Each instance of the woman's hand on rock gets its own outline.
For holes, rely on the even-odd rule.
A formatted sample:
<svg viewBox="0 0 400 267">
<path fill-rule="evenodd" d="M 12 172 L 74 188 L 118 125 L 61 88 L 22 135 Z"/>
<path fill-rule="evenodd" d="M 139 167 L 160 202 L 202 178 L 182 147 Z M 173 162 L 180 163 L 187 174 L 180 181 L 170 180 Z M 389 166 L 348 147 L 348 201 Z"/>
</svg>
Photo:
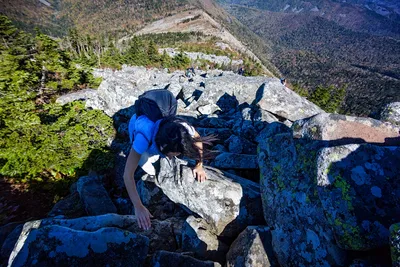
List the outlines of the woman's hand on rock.
<svg viewBox="0 0 400 267">
<path fill-rule="evenodd" d="M 141 229 L 147 230 L 151 227 L 151 223 L 150 218 L 154 218 L 153 217 L 146 207 L 142 205 L 137 206 L 139 207 L 135 207 L 135 214 L 138 224 Z"/>
<path fill-rule="evenodd" d="M 207 179 L 206 174 L 202 166 L 203 165 L 198 165 L 193 168 L 193 174 L 196 179 L 200 182 L 204 182 Z"/>
</svg>

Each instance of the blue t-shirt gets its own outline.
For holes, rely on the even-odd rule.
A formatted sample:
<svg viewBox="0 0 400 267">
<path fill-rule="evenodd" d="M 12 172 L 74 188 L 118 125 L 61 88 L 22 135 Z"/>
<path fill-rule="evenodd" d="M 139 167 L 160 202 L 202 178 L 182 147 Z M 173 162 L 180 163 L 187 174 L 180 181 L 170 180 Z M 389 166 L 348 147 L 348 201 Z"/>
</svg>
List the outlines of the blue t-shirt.
<svg viewBox="0 0 400 267">
<path fill-rule="evenodd" d="M 158 131 L 161 120 L 154 122 L 152 121 L 144 115 L 142 115 L 137 118 L 136 113 L 130 120 L 128 129 L 129 133 L 130 140 L 132 144 L 132 148 L 139 154 L 142 154 L 147 151 L 151 155 L 162 154 L 157 147 L 155 142 L 155 138 Z M 181 123 L 188 131 L 192 138 L 195 134 L 195 129 L 191 126 L 186 123 Z M 141 130 L 134 131 L 139 128 Z M 149 145 L 151 140 L 151 147 Z"/>
</svg>

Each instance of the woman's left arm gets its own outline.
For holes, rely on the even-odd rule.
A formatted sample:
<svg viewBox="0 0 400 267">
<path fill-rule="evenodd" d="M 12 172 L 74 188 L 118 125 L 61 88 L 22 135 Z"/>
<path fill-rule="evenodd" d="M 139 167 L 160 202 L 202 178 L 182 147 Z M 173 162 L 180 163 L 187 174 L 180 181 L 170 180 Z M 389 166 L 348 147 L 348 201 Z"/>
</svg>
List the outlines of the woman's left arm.
<svg viewBox="0 0 400 267">
<path fill-rule="evenodd" d="M 194 168 L 193 169 L 193 174 L 197 179 L 200 182 L 202 182 L 206 180 L 207 179 L 206 174 L 203 168 L 203 159 L 202 161 L 203 155 L 203 143 L 201 142 L 196 142 L 195 144 L 199 149 L 200 156 L 200 160 L 196 162 L 196 164 Z M 199 133 L 196 130 L 194 136 L 195 138 L 200 137 Z"/>
</svg>

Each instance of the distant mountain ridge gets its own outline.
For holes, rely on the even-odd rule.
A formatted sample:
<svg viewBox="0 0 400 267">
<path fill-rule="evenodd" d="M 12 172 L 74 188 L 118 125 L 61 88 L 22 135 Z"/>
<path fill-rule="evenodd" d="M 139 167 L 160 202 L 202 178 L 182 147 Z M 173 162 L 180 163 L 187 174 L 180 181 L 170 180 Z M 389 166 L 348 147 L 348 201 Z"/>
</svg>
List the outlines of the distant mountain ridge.
<svg viewBox="0 0 400 267">
<path fill-rule="evenodd" d="M 376 35 L 386 35 L 398 38 L 400 37 L 400 2 L 393 0 L 353 0 L 345 1 L 323 0 L 300 1 L 298 0 L 285 0 L 281 1 L 273 0 L 264 1 L 258 0 L 218 0 L 223 5 L 237 5 L 238 7 L 251 8 L 281 13 L 304 14 L 315 16 L 320 16 L 328 20 L 336 22 L 337 24 L 349 29 L 361 32 L 364 32 Z"/>
</svg>

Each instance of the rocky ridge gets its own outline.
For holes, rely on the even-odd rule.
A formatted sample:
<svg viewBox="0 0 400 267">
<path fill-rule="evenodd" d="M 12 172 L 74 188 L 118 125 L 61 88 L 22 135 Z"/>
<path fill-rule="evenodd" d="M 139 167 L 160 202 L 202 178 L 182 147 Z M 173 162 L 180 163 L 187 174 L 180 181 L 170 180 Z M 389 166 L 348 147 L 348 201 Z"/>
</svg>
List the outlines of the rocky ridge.
<svg viewBox="0 0 400 267">
<path fill-rule="evenodd" d="M 243 60 L 233 60 L 227 56 L 219 56 L 206 54 L 199 52 L 187 52 L 185 51 L 182 53 L 193 61 L 200 60 L 206 60 L 213 63 L 227 66 L 230 65 L 234 66 L 239 67 L 243 64 Z M 181 52 L 176 49 L 172 48 L 161 48 L 157 51 L 161 54 L 165 53 L 171 57 L 175 57 L 176 56 Z"/>
<path fill-rule="evenodd" d="M 100 109 L 113 118 L 118 136 L 110 145 L 116 153 L 117 165 L 110 182 L 109 177 L 92 174 L 81 178 L 71 187 L 70 196 L 57 203 L 45 219 L 0 227 L 1 261 L 10 266 L 51 266 L 63 264 L 73 265 L 164 266 L 347 266 L 361 262 L 367 265 L 380 264 L 399 264 L 400 170 L 397 163 L 400 159 L 400 126 L 368 118 L 359 118 L 326 113 L 318 107 L 283 86 L 278 79 L 262 77 L 245 77 L 217 70 L 197 73 L 193 78 L 186 78 L 183 71 L 169 71 L 126 66 L 120 71 L 98 70 L 94 73 L 104 79 L 98 90 L 88 90 L 61 97 L 56 101 L 62 104 L 80 99 L 86 101 L 86 107 Z M 135 111 L 132 105 L 139 95 L 152 88 L 165 88 L 175 95 L 179 102 L 178 114 L 193 124 L 201 135 L 216 133 L 220 138 L 213 148 L 219 155 L 204 168 L 209 179 L 203 183 L 197 183 L 191 171 L 192 162 L 186 159 L 160 160 L 156 178 L 137 172 L 137 186 L 141 199 L 154 216 L 151 229 L 147 231 L 139 229 L 132 213 L 132 205 L 126 194 L 121 173 L 130 147 L 127 135 L 127 122 Z"/>
<path fill-rule="evenodd" d="M 178 13 L 153 22 L 134 34 L 136 35 L 140 35 L 164 33 L 170 32 L 174 33 L 179 32 L 200 32 L 208 36 L 212 36 L 216 37 L 226 44 L 235 51 L 237 51 L 262 64 L 264 70 L 269 76 L 273 77 L 272 69 L 267 69 L 260 58 L 249 49 L 249 44 L 236 35 L 236 36 L 229 31 L 227 27 L 232 22 L 232 18 L 226 14 L 221 19 L 218 14 L 209 15 L 215 12 L 219 13 L 223 11 L 218 7 L 216 7 L 212 1 L 190 1 L 200 9 L 195 9 Z M 119 40 L 120 43 L 128 40 L 132 38 L 132 36 L 128 36 Z M 216 9 L 210 13 L 210 9 Z"/>
</svg>

